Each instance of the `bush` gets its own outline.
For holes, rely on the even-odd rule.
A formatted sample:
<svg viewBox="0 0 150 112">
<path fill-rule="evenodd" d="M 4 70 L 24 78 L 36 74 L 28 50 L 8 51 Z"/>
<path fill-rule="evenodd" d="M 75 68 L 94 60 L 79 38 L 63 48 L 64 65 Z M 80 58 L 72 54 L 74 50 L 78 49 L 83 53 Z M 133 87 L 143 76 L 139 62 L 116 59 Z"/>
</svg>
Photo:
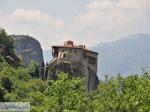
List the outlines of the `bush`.
<svg viewBox="0 0 150 112">
<path fill-rule="evenodd" d="M 70 79 L 67 74 L 63 73 L 59 74 L 58 80 L 54 81 L 50 80 L 50 85 L 44 93 L 45 94 L 39 93 L 35 96 L 36 99 L 40 99 L 42 98 L 41 102 L 38 100 L 37 101 L 41 103 L 35 103 L 34 104 L 34 105 L 30 107 L 36 112 L 40 111 L 40 112 L 44 111 L 49 112 L 98 112 L 148 112 L 150 109 L 150 93 L 150 77 L 149 73 L 144 71 L 142 75 L 141 76 L 133 75 L 129 76 L 131 77 L 125 78 L 121 77 L 119 73 L 118 76 L 115 80 L 112 76 L 110 79 L 107 75 L 105 81 L 101 81 L 99 86 L 97 90 L 89 92 L 86 91 L 84 84 L 84 80 L 79 78 L 75 79 L 75 78 Z M 88 97 L 87 95 L 88 92 Z"/>
<path fill-rule="evenodd" d="M 37 77 L 32 78 L 29 74 L 29 73 L 28 69 L 25 69 L 21 67 L 16 68 L 16 69 L 10 66 L 1 55 L 0 57 L 0 61 L 1 59 L 0 66 L 0 97 L 0 101 L 18 101 L 18 102 L 23 101 L 28 101 L 28 98 L 31 93 L 40 92 L 44 92 L 47 87 L 46 82 L 45 82 L 41 79 Z M 5 95 L 5 91 L 10 92 L 6 94 Z M 35 72 L 34 70 L 34 75 L 36 76 Z"/>
<path fill-rule="evenodd" d="M 32 60 L 30 63 L 28 69 L 27 67 L 28 72 L 31 76 L 31 77 L 35 78 L 39 78 L 40 74 L 39 71 L 39 64 Z"/>
<path fill-rule="evenodd" d="M 10 79 L 8 78 L 10 77 L 5 76 L 1 77 L 1 78 L 0 82 L 2 87 L 3 87 L 10 92 L 11 92 L 12 87 L 12 83 Z"/>
<path fill-rule="evenodd" d="M 5 100 L 5 98 L 4 97 L 7 92 L 7 90 L 5 90 L 1 85 L 0 87 L 0 102 L 4 102 Z"/>
</svg>

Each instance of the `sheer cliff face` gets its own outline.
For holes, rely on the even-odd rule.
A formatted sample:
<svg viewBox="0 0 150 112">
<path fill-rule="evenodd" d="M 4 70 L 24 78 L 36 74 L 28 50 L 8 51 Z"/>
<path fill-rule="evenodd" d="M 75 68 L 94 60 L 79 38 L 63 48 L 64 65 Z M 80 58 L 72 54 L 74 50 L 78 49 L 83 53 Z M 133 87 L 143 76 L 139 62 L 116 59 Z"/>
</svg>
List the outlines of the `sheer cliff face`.
<svg viewBox="0 0 150 112">
<path fill-rule="evenodd" d="M 49 66 L 48 77 L 49 77 L 54 80 L 56 80 L 58 75 L 57 71 L 62 71 L 60 72 L 68 73 L 72 76 L 77 77 L 85 77 L 86 80 L 85 83 L 86 86 L 88 91 L 94 90 L 97 89 L 97 88 L 99 84 L 99 80 L 97 76 L 95 71 L 93 71 L 93 70 L 90 66 L 83 64 L 85 63 L 79 62 L 77 63 L 71 62 L 68 60 L 53 58 L 54 59 L 50 61 Z"/>
<path fill-rule="evenodd" d="M 15 53 L 20 59 L 21 60 L 22 60 L 25 65 L 25 67 L 29 67 L 28 66 L 31 60 L 33 60 L 38 63 L 39 63 L 40 67 L 44 61 L 43 60 L 43 55 L 41 46 L 39 42 L 35 39 L 31 37 L 23 35 L 17 35 L 15 36 L 14 37 L 14 41 Z"/>
</svg>

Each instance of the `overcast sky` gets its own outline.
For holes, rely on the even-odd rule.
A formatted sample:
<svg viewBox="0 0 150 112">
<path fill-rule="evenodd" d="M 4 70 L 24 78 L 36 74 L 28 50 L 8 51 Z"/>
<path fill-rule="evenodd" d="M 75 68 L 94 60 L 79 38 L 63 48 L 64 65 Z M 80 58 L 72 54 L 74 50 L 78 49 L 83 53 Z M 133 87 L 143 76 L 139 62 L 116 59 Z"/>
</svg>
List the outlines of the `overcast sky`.
<svg viewBox="0 0 150 112">
<path fill-rule="evenodd" d="M 88 46 L 92 46 L 102 42 L 112 41 L 117 40 L 126 36 L 130 34 L 141 33 L 150 33 L 150 0 L 0 0 L 0 27 L 4 28 L 9 34 L 22 34 L 29 35 L 39 40 L 41 44 L 43 49 L 50 49 L 52 44 L 62 44 L 65 42 L 63 41 L 72 40 L 79 44 L 85 44 Z"/>
</svg>

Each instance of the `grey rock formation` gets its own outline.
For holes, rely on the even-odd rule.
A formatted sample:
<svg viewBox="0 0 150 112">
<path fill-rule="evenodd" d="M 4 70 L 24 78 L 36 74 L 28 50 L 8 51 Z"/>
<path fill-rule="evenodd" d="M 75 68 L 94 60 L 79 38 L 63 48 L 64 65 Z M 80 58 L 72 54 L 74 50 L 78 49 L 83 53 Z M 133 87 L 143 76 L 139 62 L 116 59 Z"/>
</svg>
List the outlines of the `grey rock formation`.
<svg viewBox="0 0 150 112">
<path fill-rule="evenodd" d="M 69 75 L 76 77 L 85 77 L 86 80 L 85 83 L 86 86 L 88 91 L 94 90 L 97 89 L 97 88 L 99 84 L 99 80 L 96 74 L 91 68 L 91 67 L 87 65 L 87 66 L 85 65 L 81 62 L 76 63 L 68 61 L 67 59 L 62 59 L 54 58 L 50 61 L 49 66 L 48 77 L 49 77 L 54 80 L 56 80 L 58 76 L 58 72 L 61 71 L 59 72 L 69 73 Z"/>
<path fill-rule="evenodd" d="M 14 40 L 15 53 L 25 65 L 25 67 L 29 67 L 28 66 L 31 60 L 33 60 L 38 63 L 39 63 L 40 67 L 44 61 L 43 60 L 43 55 L 41 46 L 39 42 L 35 39 L 29 36 L 25 35 L 16 35 L 14 36 L 13 34 Z"/>
</svg>

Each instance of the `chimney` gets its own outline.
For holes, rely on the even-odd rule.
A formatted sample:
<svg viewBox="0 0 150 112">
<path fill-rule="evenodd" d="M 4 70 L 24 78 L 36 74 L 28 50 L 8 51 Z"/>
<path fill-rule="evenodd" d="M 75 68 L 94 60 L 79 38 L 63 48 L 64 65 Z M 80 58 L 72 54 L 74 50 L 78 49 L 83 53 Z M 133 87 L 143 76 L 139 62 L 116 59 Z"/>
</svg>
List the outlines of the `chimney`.
<svg viewBox="0 0 150 112">
<path fill-rule="evenodd" d="M 69 40 L 68 42 L 67 40 L 67 45 L 73 46 L 73 41 Z"/>
</svg>

